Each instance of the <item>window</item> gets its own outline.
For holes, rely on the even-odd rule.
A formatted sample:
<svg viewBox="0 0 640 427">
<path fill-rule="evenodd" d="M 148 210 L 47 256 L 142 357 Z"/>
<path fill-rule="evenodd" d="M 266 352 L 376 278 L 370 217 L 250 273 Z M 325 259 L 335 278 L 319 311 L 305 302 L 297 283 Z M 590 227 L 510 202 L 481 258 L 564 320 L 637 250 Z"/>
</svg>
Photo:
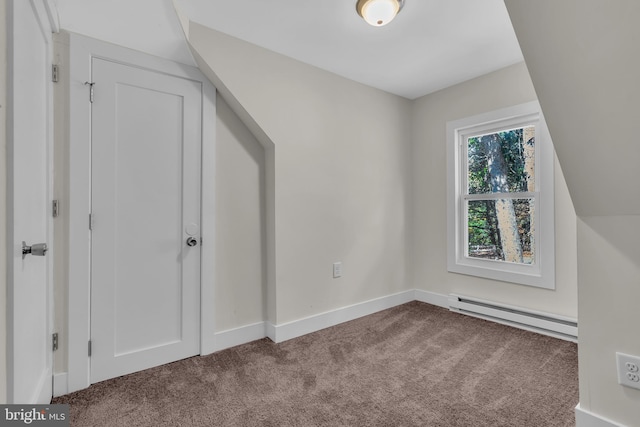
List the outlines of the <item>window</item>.
<svg viewBox="0 0 640 427">
<path fill-rule="evenodd" d="M 553 192 L 554 180 L 552 143 L 537 101 L 447 123 L 448 149 L 448 271 L 521 284 L 553 289 L 555 285 L 554 222 Z"/>
</svg>

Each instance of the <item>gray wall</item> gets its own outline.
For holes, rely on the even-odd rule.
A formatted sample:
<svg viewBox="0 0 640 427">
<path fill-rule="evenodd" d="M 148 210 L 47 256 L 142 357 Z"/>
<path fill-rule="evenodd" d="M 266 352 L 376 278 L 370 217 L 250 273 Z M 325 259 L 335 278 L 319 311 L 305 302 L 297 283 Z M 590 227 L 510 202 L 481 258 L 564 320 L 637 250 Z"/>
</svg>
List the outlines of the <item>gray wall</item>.
<svg viewBox="0 0 640 427">
<path fill-rule="evenodd" d="M 447 199 L 446 122 L 535 100 L 536 94 L 524 63 L 520 63 L 425 96 L 416 100 L 413 107 L 413 149 L 412 156 L 414 219 L 412 226 L 413 246 L 413 288 L 444 294 L 455 293 L 571 317 L 577 317 L 576 218 L 561 168 L 556 162 L 555 173 L 556 287 L 554 291 L 447 272 Z"/>
<path fill-rule="evenodd" d="M 407 271 L 410 204 L 410 101 L 360 84 L 204 27 L 191 23 L 189 36 L 201 69 L 209 75 L 228 101 L 258 135 L 268 150 L 266 191 L 268 195 L 267 232 L 272 236 L 268 269 L 272 272 L 268 286 L 268 321 L 280 324 L 409 289 Z M 343 261 L 344 277 L 332 279 L 332 263 L 336 261 Z"/>
<path fill-rule="evenodd" d="M 216 331 L 222 331 L 249 324 L 261 322 L 265 319 L 266 276 L 265 183 L 265 150 L 230 108 L 219 94 L 217 104 L 215 173 L 216 179 L 216 203 L 215 220 L 217 237 L 216 241 L 215 260 L 216 269 L 215 274 L 215 323 Z"/>
</svg>

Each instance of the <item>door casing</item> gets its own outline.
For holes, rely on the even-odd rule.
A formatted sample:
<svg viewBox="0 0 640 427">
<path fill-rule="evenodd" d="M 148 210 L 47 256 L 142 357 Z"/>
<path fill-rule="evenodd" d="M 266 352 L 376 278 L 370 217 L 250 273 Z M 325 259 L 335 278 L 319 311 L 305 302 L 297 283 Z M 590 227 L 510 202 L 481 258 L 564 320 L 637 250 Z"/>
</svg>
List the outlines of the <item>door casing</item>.
<svg viewBox="0 0 640 427">
<path fill-rule="evenodd" d="M 214 299 L 215 185 L 214 165 L 215 153 L 216 89 L 197 68 L 167 60 L 76 34 L 63 32 L 55 35 L 57 56 L 64 62 L 61 66 L 61 77 L 67 79 L 66 98 L 63 102 L 67 111 L 59 125 L 66 126 L 68 173 L 66 178 L 68 198 L 68 233 L 64 235 L 66 254 L 65 261 L 68 272 L 67 324 L 68 330 L 66 384 L 59 386 L 53 385 L 59 394 L 72 392 L 90 386 L 90 358 L 89 354 L 90 324 L 90 236 L 88 224 L 91 202 L 90 137 L 91 133 L 90 86 L 84 83 L 91 83 L 91 58 L 99 58 L 193 80 L 202 83 L 202 143 L 201 232 L 202 239 L 201 256 L 201 284 L 200 351 L 203 356 L 215 351 Z"/>
</svg>

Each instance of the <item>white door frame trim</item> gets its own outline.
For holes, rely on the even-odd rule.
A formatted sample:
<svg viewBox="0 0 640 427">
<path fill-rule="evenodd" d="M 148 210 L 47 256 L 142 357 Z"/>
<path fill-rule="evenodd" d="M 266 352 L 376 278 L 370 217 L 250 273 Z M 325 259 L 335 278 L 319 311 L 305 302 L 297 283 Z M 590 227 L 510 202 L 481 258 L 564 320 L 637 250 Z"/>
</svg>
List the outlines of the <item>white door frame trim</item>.
<svg viewBox="0 0 640 427">
<path fill-rule="evenodd" d="M 214 180 L 216 101 L 216 90 L 205 76 L 196 68 L 79 35 L 60 32 L 56 41 L 68 46 L 69 74 L 69 90 L 67 123 L 69 136 L 69 182 L 68 195 L 69 199 L 68 262 L 69 281 L 68 298 L 68 393 L 90 386 L 90 358 L 88 354 L 88 342 L 90 338 L 90 236 L 88 224 L 91 202 L 91 181 L 90 158 L 91 118 L 88 87 L 83 83 L 91 81 L 91 58 L 100 58 L 200 82 L 203 88 L 202 123 L 202 196 L 201 233 L 204 244 L 201 249 L 201 334 L 200 351 L 203 355 L 215 351 L 214 323 L 214 267 L 215 232 L 214 227 L 215 189 Z"/>
</svg>

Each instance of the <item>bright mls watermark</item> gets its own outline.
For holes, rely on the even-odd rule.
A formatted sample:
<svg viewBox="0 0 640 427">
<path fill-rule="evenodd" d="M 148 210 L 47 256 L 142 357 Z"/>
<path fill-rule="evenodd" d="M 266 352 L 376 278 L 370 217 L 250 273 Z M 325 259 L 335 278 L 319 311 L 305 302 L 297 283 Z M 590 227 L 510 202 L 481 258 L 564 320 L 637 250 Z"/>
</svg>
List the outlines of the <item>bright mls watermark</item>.
<svg viewBox="0 0 640 427">
<path fill-rule="evenodd" d="M 16 404 L 14 405 L 0 405 L 0 427 L 9 426 L 27 426 L 50 427 L 70 427 L 69 414 L 69 405 L 65 404 L 37 405 L 24 405 Z"/>
</svg>

